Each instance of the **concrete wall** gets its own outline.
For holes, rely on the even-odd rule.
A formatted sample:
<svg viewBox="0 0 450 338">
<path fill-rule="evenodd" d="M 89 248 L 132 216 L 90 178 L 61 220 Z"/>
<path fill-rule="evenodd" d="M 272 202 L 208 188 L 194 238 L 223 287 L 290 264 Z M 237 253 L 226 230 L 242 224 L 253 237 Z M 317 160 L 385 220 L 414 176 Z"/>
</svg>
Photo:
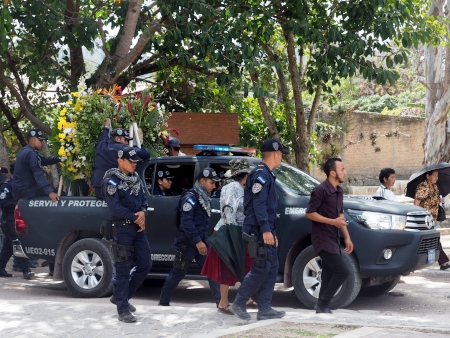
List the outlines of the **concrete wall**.
<svg viewBox="0 0 450 338">
<path fill-rule="evenodd" d="M 348 116 L 348 133 L 342 137 L 341 144 L 344 148 L 340 153 L 348 173 L 346 186 L 379 185 L 378 174 L 383 167 L 390 167 L 394 169 L 398 180 L 408 180 L 411 174 L 423 168 L 422 164 L 424 156 L 423 146 L 425 126 L 424 118 L 418 117 L 382 115 L 378 113 L 354 112 Z M 322 181 L 325 177 L 323 172 L 317 168 L 313 168 L 312 175 Z M 374 133 L 379 134 L 375 139 L 375 144 L 372 144 L 371 137 Z"/>
</svg>

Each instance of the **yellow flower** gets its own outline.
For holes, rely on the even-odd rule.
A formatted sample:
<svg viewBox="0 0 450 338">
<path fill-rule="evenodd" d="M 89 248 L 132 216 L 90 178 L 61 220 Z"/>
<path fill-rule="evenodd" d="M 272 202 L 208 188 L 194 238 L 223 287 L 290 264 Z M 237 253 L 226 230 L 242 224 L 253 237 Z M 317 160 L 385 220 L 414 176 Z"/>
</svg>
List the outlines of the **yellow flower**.
<svg viewBox="0 0 450 338">
<path fill-rule="evenodd" d="M 61 146 L 58 151 L 58 154 L 60 157 L 65 156 L 64 146 Z"/>
<path fill-rule="evenodd" d="M 66 107 L 65 107 L 61 110 L 60 115 L 62 117 L 64 117 L 65 116 L 67 111 Z"/>
<path fill-rule="evenodd" d="M 71 95 L 74 97 L 79 97 L 79 93 L 77 92 L 71 92 Z"/>
</svg>

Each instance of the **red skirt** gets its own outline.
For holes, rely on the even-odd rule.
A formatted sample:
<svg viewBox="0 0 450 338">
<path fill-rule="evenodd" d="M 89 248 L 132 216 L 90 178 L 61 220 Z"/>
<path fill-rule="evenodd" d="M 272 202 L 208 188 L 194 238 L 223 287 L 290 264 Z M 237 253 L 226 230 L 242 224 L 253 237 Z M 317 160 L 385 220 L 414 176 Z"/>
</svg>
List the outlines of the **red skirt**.
<svg viewBox="0 0 450 338">
<path fill-rule="evenodd" d="M 202 269 L 201 274 L 206 276 L 216 281 L 220 284 L 231 286 L 233 286 L 239 281 L 233 273 L 221 259 L 210 245 L 207 255 L 207 257 Z M 248 248 L 246 248 L 245 274 L 247 274 L 252 266 L 253 262 L 249 255 Z"/>
</svg>

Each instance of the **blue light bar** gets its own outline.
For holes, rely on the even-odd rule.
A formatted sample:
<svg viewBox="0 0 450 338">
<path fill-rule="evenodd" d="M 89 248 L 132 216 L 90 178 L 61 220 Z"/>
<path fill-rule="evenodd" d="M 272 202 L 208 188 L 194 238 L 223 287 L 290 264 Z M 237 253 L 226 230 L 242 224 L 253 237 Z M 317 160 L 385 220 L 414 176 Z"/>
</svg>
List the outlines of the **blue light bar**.
<svg viewBox="0 0 450 338">
<path fill-rule="evenodd" d="M 192 147 L 196 150 L 207 151 L 229 152 L 238 152 L 245 153 L 254 154 L 256 153 L 256 149 L 255 148 L 251 148 L 233 147 L 221 145 L 205 145 L 199 144 Z"/>
</svg>

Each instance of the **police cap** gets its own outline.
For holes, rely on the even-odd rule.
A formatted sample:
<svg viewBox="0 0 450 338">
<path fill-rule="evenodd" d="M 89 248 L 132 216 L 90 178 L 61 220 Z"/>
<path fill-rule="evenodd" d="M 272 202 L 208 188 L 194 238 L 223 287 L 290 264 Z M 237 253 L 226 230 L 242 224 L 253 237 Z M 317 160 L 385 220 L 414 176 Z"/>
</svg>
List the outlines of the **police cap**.
<svg viewBox="0 0 450 338">
<path fill-rule="evenodd" d="M 134 163 L 142 161 L 142 159 L 137 155 L 136 150 L 132 147 L 126 146 L 124 147 L 118 151 L 118 158 L 127 159 L 131 162 L 135 162 Z"/>
<path fill-rule="evenodd" d="M 204 178 L 208 178 L 214 181 L 214 182 L 218 182 L 222 180 L 217 176 L 217 175 L 214 169 L 210 168 L 211 167 L 207 167 L 203 169 L 198 177 L 198 179 Z"/>
<path fill-rule="evenodd" d="M 111 134 L 112 137 L 117 136 L 122 136 L 126 139 L 129 140 L 133 140 L 133 138 L 129 135 L 128 131 L 122 128 L 117 128 L 112 131 Z"/>
<path fill-rule="evenodd" d="M 279 150 L 280 151 L 284 154 L 289 154 L 289 152 L 279 140 L 273 138 L 271 139 L 265 140 L 262 145 L 261 152 L 274 152 Z"/>
<path fill-rule="evenodd" d="M 43 132 L 41 130 L 37 129 L 31 129 L 27 134 L 27 139 L 31 138 L 32 137 L 36 137 L 41 140 L 47 140 L 47 138 Z"/>
</svg>

